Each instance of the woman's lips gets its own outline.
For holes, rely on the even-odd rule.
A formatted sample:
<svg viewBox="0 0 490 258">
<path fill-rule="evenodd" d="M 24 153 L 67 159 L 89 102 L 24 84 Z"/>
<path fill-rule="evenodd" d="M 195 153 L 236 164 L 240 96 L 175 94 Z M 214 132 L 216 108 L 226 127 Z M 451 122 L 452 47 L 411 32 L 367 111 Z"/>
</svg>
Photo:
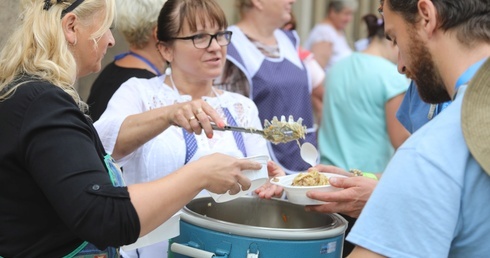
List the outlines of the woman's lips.
<svg viewBox="0 0 490 258">
<path fill-rule="evenodd" d="M 215 58 L 211 58 L 206 60 L 205 62 L 212 65 L 220 65 L 221 63 L 221 58 L 217 57 Z"/>
</svg>

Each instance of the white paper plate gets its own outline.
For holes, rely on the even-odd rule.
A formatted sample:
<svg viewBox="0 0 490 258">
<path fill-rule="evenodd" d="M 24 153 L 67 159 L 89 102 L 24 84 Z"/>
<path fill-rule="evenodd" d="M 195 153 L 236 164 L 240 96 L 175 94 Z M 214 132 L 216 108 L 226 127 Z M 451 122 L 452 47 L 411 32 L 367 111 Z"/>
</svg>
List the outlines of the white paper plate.
<svg viewBox="0 0 490 258">
<path fill-rule="evenodd" d="M 293 179 L 299 174 L 293 174 L 289 175 L 272 178 L 270 181 L 273 184 L 283 187 L 286 194 L 287 200 L 292 203 L 300 205 L 319 205 L 325 203 L 321 201 L 308 198 L 305 194 L 309 191 L 314 191 L 329 192 L 342 190 L 341 188 L 337 188 L 330 185 L 314 186 L 292 186 Z M 341 175 L 329 173 L 321 173 L 328 178 L 333 177 L 347 177 Z"/>
</svg>

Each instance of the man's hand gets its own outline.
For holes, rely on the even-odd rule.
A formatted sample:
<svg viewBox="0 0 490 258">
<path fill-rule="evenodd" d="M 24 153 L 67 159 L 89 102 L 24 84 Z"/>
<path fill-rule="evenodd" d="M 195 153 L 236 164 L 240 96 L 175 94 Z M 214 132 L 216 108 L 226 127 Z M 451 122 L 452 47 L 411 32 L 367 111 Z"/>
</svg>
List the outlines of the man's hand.
<svg viewBox="0 0 490 258">
<path fill-rule="evenodd" d="M 356 218 L 359 216 L 363 208 L 368 200 L 378 181 L 376 180 L 360 176 L 355 177 L 331 177 L 329 181 L 332 186 L 339 188 L 343 188 L 343 190 L 332 192 L 327 192 L 311 191 L 307 192 L 307 196 L 310 198 L 326 202 L 325 204 L 313 206 L 306 206 L 306 211 L 315 211 L 323 213 L 341 213 Z"/>
</svg>

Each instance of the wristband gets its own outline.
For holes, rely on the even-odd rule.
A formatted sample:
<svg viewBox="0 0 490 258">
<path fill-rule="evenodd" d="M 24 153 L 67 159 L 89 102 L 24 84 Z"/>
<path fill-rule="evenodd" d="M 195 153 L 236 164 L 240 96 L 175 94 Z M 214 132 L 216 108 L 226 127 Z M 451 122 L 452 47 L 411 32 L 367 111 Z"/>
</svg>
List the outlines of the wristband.
<svg viewBox="0 0 490 258">
<path fill-rule="evenodd" d="M 373 173 L 363 172 L 362 176 L 365 177 L 370 178 L 376 180 L 378 180 L 377 176 Z"/>
</svg>

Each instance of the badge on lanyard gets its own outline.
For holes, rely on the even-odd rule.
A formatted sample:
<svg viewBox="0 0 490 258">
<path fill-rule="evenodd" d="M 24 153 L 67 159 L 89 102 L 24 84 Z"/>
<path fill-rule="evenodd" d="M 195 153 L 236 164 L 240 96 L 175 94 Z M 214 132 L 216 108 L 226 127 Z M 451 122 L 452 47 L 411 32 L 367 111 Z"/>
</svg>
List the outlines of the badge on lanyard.
<svg viewBox="0 0 490 258">
<path fill-rule="evenodd" d="M 113 186 L 118 187 L 122 187 L 126 186 L 126 184 L 124 180 L 122 175 L 122 171 L 120 167 L 111 156 L 111 155 L 108 154 L 104 156 L 104 162 L 108 171 Z"/>
</svg>

